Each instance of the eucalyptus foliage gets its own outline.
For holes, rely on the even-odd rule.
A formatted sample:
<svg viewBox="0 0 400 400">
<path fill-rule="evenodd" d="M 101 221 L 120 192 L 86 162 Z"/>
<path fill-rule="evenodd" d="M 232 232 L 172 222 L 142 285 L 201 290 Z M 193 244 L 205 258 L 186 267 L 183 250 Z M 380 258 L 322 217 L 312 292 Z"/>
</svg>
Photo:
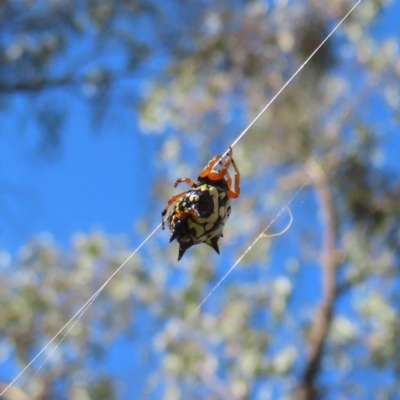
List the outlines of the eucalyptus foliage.
<svg viewBox="0 0 400 400">
<path fill-rule="evenodd" d="M 211 257 L 207 249 L 197 248 L 177 265 L 176 249 L 159 236 L 115 277 L 26 388 L 39 400 L 61 392 L 70 399 L 115 399 L 119 390 L 101 363 L 111 343 L 122 335 L 137 343 L 137 334 L 148 338 L 139 345 L 151 355 L 147 359 L 148 379 L 140 384 L 141 397 L 171 399 L 337 399 L 396 398 L 400 390 L 399 338 L 399 255 L 400 175 L 390 148 L 400 144 L 391 137 L 398 129 L 400 56 L 394 29 L 378 37 L 374 31 L 391 8 L 389 1 L 364 1 L 234 149 L 234 157 L 242 173 L 242 196 L 234 202 L 232 215 L 225 230 L 221 258 Z M 138 71 L 138 59 L 144 66 L 160 53 L 163 57 L 144 96 L 141 92 L 140 123 L 144 133 L 164 134 L 158 160 L 159 181 L 157 206 L 161 210 L 172 193 L 173 179 L 185 175 L 195 178 L 208 159 L 225 150 L 353 5 L 348 0 L 316 1 L 227 1 L 168 2 L 102 1 L 67 1 L 20 2 L 8 0 L 0 14 L 1 21 L 10 20 L 0 44 L 1 69 L 0 86 L 4 110 L 11 92 L 46 96 L 49 86 L 61 91 L 72 88 L 95 96 L 107 113 L 107 96 L 116 86 L 120 76 Z M 12 268 L 2 274 L 0 297 L 0 338 L 6 351 L 12 352 L 22 368 L 127 257 L 131 250 L 103 234 L 75 238 L 70 252 L 59 251 L 55 243 L 39 239 L 25 245 Z M 197 312 L 198 305 L 260 232 L 296 194 L 290 206 L 295 220 L 288 234 L 273 239 L 263 238 Z M 78 36 L 99 57 L 87 67 L 76 70 L 73 63 L 60 67 L 58 60 L 81 50 L 74 47 Z M 119 70 L 107 67 L 106 58 L 118 50 L 122 60 Z M 158 214 L 143 222 L 146 227 L 160 222 Z M 56 21 L 55 16 L 62 22 L 55 24 L 39 23 L 40 19 Z M 24 5 L 30 12 L 22 17 L 17 14 Z M 142 325 L 135 315 L 149 322 Z"/>
</svg>

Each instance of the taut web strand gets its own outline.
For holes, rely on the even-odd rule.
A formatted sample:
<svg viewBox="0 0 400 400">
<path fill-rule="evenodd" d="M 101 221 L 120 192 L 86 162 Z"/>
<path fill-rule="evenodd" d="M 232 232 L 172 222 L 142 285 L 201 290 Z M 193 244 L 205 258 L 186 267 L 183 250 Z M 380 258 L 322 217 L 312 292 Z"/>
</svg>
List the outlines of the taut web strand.
<svg viewBox="0 0 400 400">
<path fill-rule="evenodd" d="M 90 306 L 97 297 L 114 277 L 125 265 L 146 243 L 156 232 L 161 226 L 161 222 L 143 241 L 116 270 L 104 283 L 89 299 L 71 318 L 57 333 L 46 345 L 25 367 L 8 385 L 0 394 L 2 397 L 6 392 L 24 373 L 40 356 L 61 334 L 72 322 L 76 319 L 75 323 L 80 319 Z M 50 356 L 55 349 L 48 355 Z M 56 347 L 60 344 L 62 340 L 61 340 Z M 66 335 L 64 335 L 62 339 L 64 339 Z"/>
<path fill-rule="evenodd" d="M 348 17 L 356 8 L 362 0 L 358 0 L 357 2 L 332 30 L 315 50 L 311 54 L 296 71 L 268 103 L 259 113 L 246 128 L 236 139 L 231 145 L 232 149 L 242 138 L 262 115 L 271 105 L 276 99 L 284 90 L 298 74 L 320 49 L 335 32 Z M 228 151 L 224 154 L 227 155 Z"/>
<path fill-rule="evenodd" d="M 7 391 L 44 352 L 66 329 L 74 320 L 74 324 L 80 319 L 97 297 L 114 277 L 126 264 L 150 239 L 158 230 L 162 226 L 159 224 L 130 255 L 93 295 L 89 299 L 58 332 L 46 345 L 23 369 L 0 394 L 2 397 Z M 235 146 L 249 130 L 261 116 L 272 104 L 283 91 L 291 82 L 312 58 L 325 43 L 356 8 L 362 0 L 358 0 L 357 2 L 320 44 L 275 95 L 246 128 L 236 139 L 232 144 L 231 147 Z M 276 216 L 270 223 L 239 258 L 235 263 L 197 307 L 191 315 L 195 314 L 239 263 L 243 258 L 262 237 L 272 224 L 282 213 L 304 187 L 306 182 L 296 193 L 286 205 Z M 47 360 L 55 349 L 57 348 L 73 326 L 64 334 L 64 336 L 46 359 Z M 227 155 L 228 151 L 224 154 Z"/>
<path fill-rule="evenodd" d="M 242 260 L 252 249 L 260 239 L 272 237 L 279 236 L 285 233 L 290 227 L 293 221 L 293 217 L 291 212 L 289 206 L 292 202 L 309 182 L 308 179 L 296 192 L 286 204 L 276 215 L 266 227 L 255 239 L 250 245 L 240 256 L 237 260 L 232 266 L 223 276 L 213 288 L 203 299 L 199 304 L 188 317 L 189 320 L 197 313 L 202 306 L 211 296 Z M 285 210 L 288 210 L 290 215 L 291 220 L 286 228 L 282 231 L 276 234 L 266 235 L 266 233 L 273 224 L 280 216 Z"/>
</svg>

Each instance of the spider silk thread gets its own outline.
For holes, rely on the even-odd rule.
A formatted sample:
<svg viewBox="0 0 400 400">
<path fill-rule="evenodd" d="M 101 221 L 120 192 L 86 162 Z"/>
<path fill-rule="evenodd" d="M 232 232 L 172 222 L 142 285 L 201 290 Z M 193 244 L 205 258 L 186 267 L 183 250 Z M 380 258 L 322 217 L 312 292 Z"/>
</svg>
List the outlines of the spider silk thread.
<svg viewBox="0 0 400 400">
<path fill-rule="evenodd" d="M 66 329 L 71 323 L 72 325 L 68 331 L 63 335 L 61 339 L 41 364 L 36 372 L 31 379 L 34 377 L 48 359 L 62 342 L 75 325 L 91 305 L 97 297 L 114 277 L 126 264 L 151 238 L 161 227 L 161 222 L 127 258 L 118 268 L 75 314 L 38 353 L 11 382 L 5 388 L 0 394 L 2 397 L 8 390 L 45 351 Z M 273 103 L 278 97 L 313 57 L 326 42 L 330 38 L 361 2 L 363 0 L 358 0 L 355 4 L 304 62 L 252 121 L 235 140 L 231 145 L 232 148 L 245 136 L 250 129 L 261 116 Z M 308 180 L 300 188 L 285 206 L 277 214 L 269 224 L 245 251 L 203 300 L 199 304 L 189 317 L 190 318 L 194 315 L 222 283 L 241 261 L 245 255 L 249 252 L 262 236 L 282 213 L 290 204 L 307 184 Z M 224 154 L 225 157 L 228 153 L 229 149 Z"/>
</svg>

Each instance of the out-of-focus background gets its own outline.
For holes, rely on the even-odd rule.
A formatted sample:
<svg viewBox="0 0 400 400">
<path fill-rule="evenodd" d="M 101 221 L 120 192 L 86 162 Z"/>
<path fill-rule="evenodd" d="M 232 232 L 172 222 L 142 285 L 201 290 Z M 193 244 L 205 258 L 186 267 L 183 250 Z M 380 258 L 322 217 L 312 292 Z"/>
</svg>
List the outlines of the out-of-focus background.
<svg viewBox="0 0 400 400">
<path fill-rule="evenodd" d="M 220 242 L 221 256 L 205 245 L 192 247 L 178 264 L 176 243 L 168 244 L 169 233 L 159 230 L 116 276 L 53 352 L 55 341 L 2 398 L 49 400 L 208 399 L 250 400 L 279 399 L 370 399 L 397 399 L 400 392 L 400 250 L 400 143 L 399 132 L 400 104 L 399 1 L 365 0 L 238 144 L 233 153 L 242 174 L 242 196 L 233 202 L 233 211 Z M 230 0 L 208 1 L 102 0 L 3 0 L 0 5 L 0 393 L 158 224 L 167 200 L 179 191 L 172 187 L 177 177 L 196 177 L 209 159 L 227 148 L 355 3 L 347 0 Z M 295 222 L 283 236 L 261 239 L 195 315 L 195 308 L 256 237 L 305 183 L 290 205 Z M 289 215 L 284 211 L 266 234 L 277 233 L 288 224 Z"/>
</svg>

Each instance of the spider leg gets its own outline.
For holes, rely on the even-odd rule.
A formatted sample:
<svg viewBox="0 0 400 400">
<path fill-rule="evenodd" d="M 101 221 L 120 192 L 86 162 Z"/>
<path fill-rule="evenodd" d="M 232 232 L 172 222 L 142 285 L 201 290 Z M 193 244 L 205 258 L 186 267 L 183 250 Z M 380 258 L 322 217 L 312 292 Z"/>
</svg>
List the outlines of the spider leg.
<svg viewBox="0 0 400 400">
<path fill-rule="evenodd" d="M 231 189 L 232 183 L 232 179 L 227 169 L 225 173 L 226 175 L 226 179 L 229 190 Z"/>
<path fill-rule="evenodd" d="M 240 178 L 241 176 L 236 164 L 233 159 L 234 158 L 231 158 L 231 162 L 234 168 L 235 172 L 235 177 L 234 175 L 235 183 L 235 188 L 233 192 L 231 189 L 231 182 L 230 177 L 228 172 L 226 171 L 228 177 L 227 182 L 228 180 L 228 184 L 229 190 L 227 194 L 229 198 L 238 198 L 241 192 L 240 185 Z"/>
<path fill-rule="evenodd" d="M 193 187 L 194 189 L 197 186 L 195 182 L 189 178 L 178 178 L 175 184 L 174 183 L 174 188 L 176 188 L 179 184 L 183 182 L 187 183 Z"/>
<path fill-rule="evenodd" d="M 187 219 L 190 216 L 197 218 L 200 216 L 198 212 L 194 206 L 192 206 L 192 207 L 186 210 L 177 212 L 176 216 L 177 220 L 183 221 Z"/>
<path fill-rule="evenodd" d="M 229 149 L 228 156 L 227 160 L 222 164 L 222 169 L 218 172 L 212 171 L 212 167 L 209 171 L 207 177 L 211 180 L 219 180 L 223 179 L 226 174 L 228 168 L 232 161 L 232 148 L 230 147 Z M 216 163 L 216 160 L 212 165 L 213 167 Z M 206 175 L 200 175 L 200 177 L 204 177 Z M 213 162 L 213 160 L 211 160 L 209 164 Z M 221 158 L 218 159 L 218 160 L 219 161 Z M 216 156 L 219 157 L 221 157 L 220 156 Z"/>
<path fill-rule="evenodd" d="M 209 177 L 210 174 L 215 165 L 220 161 L 222 157 L 221 155 L 217 155 L 211 160 L 209 162 L 205 168 L 203 169 L 199 175 L 199 177 L 203 178 L 205 177 Z"/>
<path fill-rule="evenodd" d="M 162 212 L 162 228 L 164 231 L 165 227 L 165 217 L 169 208 L 177 201 L 179 200 L 186 195 L 187 192 L 182 192 L 184 193 L 181 193 L 172 197 L 168 202 L 166 207 Z"/>
</svg>

